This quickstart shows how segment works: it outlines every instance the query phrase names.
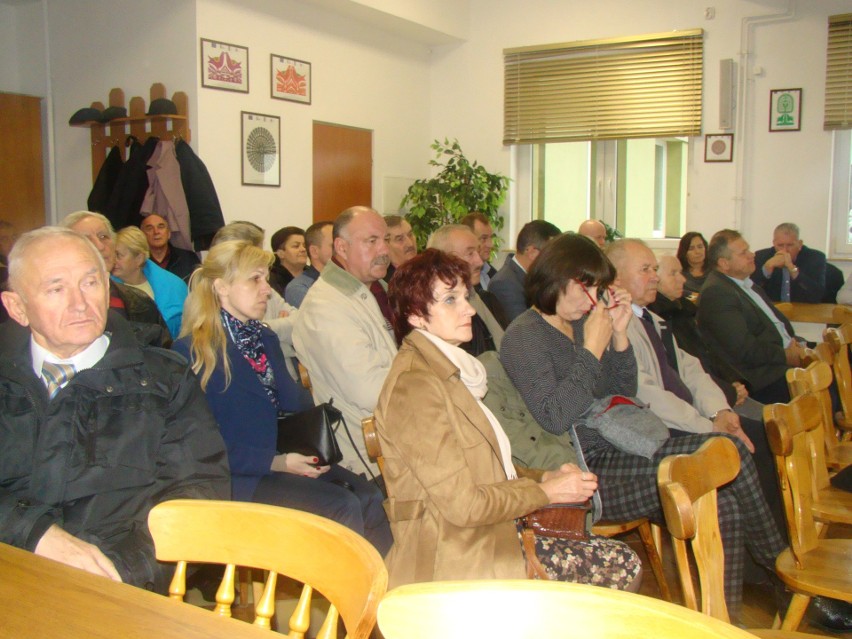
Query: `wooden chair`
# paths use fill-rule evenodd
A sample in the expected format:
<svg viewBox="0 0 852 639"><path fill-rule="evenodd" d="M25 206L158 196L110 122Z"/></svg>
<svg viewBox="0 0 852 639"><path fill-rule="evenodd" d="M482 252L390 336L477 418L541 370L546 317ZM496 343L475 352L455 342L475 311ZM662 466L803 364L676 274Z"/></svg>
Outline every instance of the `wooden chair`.
<svg viewBox="0 0 852 639"><path fill-rule="evenodd" d="M817 361L821 361L826 362L829 366L833 366L834 360L834 351L831 345L825 341L816 344L814 348L804 348L805 352L802 361L802 367L806 367Z"/></svg>
<svg viewBox="0 0 852 639"><path fill-rule="evenodd" d="M780 554L776 561L776 570L781 579L794 594L781 627L785 630L797 630L812 596L823 596L852 602L852 539L821 539L819 526L814 515L814 504L818 499L812 478L822 465L819 459L824 445L821 431L823 411L816 395L808 393L795 398L788 404L775 404L764 407L764 418L771 450L775 455L791 546Z"/></svg>
<svg viewBox="0 0 852 639"><path fill-rule="evenodd" d="M650 523L647 517L627 522L600 522L592 528L592 533L606 537L611 537L631 531L636 528L645 549L662 596L665 601L672 601L671 593L664 572L659 549L661 541L659 537L655 538L652 532ZM375 426L375 419L372 415L362 420L362 427L366 448L369 458L379 466L380 472L384 475L384 459L382 455L381 446Z"/></svg>
<svg viewBox="0 0 852 639"><path fill-rule="evenodd" d="M658 484L667 526L672 538L678 572L686 606L725 622L730 622L724 591L724 554L718 522L717 501L717 488L733 480L740 471L740 459L735 445L728 438L710 438L693 454L675 455L664 458L658 470ZM686 547L686 541L690 541L698 573L701 592L701 605L698 607ZM767 630L749 630L764 639L806 638L815 636L792 632Z"/></svg>
<svg viewBox="0 0 852 639"><path fill-rule="evenodd" d="M304 388L311 392L312 392L312 384L310 378L309 373L306 367L299 361L297 366L300 380Z"/></svg>
<svg viewBox="0 0 852 639"><path fill-rule="evenodd" d="M262 596L255 603L255 625L269 629L275 610L275 593L278 573L304 583L300 600L290 620L290 637L303 637L309 626L312 592L314 588L331 602L328 614L316 637L324 639L337 639L338 616L342 617L350 639L366 639L374 628L377 605L387 588L387 572L382 559L370 543L344 526L310 513L255 503L206 500L174 500L159 504L150 511L148 521L158 561L178 562L168 595L173 599L182 600L186 592L185 576L188 562L226 564L225 575L216 595L216 614L230 617L234 594L235 565L266 569L268 573Z"/></svg>
<svg viewBox="0 0 852 639"><path fill-rule="evenodd" d="M852 367L850 367L850 344L852 344L852 323L847 323L838 328L829 328L824 331L824 339L832 351L832 369L842 408L835 416L835 422L843 431L842 441L849 441L852 437Z"/></svg>
<svg viewBox="0 0 852 639"><path fill-rule="evenodd" d="M650 522L646 517L622 522L606 520L598 521L592 528L592 533L604 537L610 538L636 530L639 536L644 548L660 591L661 597L668 602L673 601L670 589L664 571L661 558L662 550L662 532L659 526Z"/></svg>
<svg viewBox="0 0 852 639"><path fill-rule="evenodd" d="M852 524L852 494L831 486L827 468L833 465L827 460L828 445L814 451L814 471L811 477L813 494L812 511L821 536L828 532L824 525L832 522L848 524ZM823 441L833 435L825 436L825 431L833 431L831 409L831 401L828 390L831 380L831 372L826 362L815 362L806 369L798 368L788 370L787 377L792 395L797 396L810 392L816 396L820 407L820 427L823 432ZM844 448L839 446L838 451Z"/></svg>
<svg viewBox="0 0 852 639"><path fill-rule="evenodd" d="M685 605L691 609L698 610L726 622L730 621L724 597L724 563L720 560L724 554L718 522L717 505L717 488L732 481L740 471L740 459L735 445L725 437L709 438L695 453L687 455L675 455L664 458L658 469L658 484L667 527L671 535L678 573L684 595ZM698 606L687 554L687 541L691 541L701 587L701 607Z"/></svg>
<svg viewBox="0 0 852 639"><path fill-rule="evenodd" d="M832 371L829 365L824 362L814 362L805 369L793 368L787 370L786 377L791 397L796 397L809 392L817 396L824 425L823 436L825 451L824 458L828 468L839 471L852 463L852 442L839 442L835 433L832 403L829 389L833 380Z"/></svg>
<svg viewBox="0 0 852 639"><path fill-rule="evenodd" d="M746 639L755 637L739 628L681 606L633 593L574 583L533 580L473 580L409 584L389 591L378 607L378 627L385 639L469 639L483 637L490 639L544 638L551 639L575 639L580 636L601 639L622 639L628 637L652 637L656 639Z"/></svg>

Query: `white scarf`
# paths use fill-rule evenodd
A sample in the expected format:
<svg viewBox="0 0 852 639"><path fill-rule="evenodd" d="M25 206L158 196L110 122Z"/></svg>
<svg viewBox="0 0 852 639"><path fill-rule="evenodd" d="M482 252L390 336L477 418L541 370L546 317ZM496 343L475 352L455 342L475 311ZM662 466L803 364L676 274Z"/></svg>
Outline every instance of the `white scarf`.
<svg viewBox="0 0 852 639"><path fill-rule="evenodd" d="M499 446L502 465L508 479L517 479L517 474L512 462L510 441L496 417L482 401L488 389L486 370L481 362L463 350L428 332L421 329L415 329L432 342L459 370L461 380L475 399L491 425Z"/></svg>

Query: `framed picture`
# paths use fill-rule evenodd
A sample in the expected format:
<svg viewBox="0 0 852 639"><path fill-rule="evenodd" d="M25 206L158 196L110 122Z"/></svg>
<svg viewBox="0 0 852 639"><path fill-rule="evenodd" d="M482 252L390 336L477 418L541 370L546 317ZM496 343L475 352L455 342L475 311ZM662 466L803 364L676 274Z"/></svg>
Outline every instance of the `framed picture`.
<svg viewBox="0 0 852 639"><path fill-rule="evenodd" d="M249 51L247 47L201 38L201 67L202 87L249 93L249 76L248 61Z"/></svg>
<svg viewBox="0 0 852 639"><path fill-rule="evenodd" d="M242 185L269 186L280 187L280 117L248 112L241 112Z"/></svg>
<svg viewBox="0 0 852 639"><path fill-rule="evenodd" d="M705 137L705 154L704 158L705 162L731 162L733 155L733 134L707 134Z"/></svg>
<svg viewBox="0 0 852 639"><path fill-rule="evenodd" d="M271 97L273 98L298 102L311 105L311 63L304 61L277 55L271 53Z"/></svg>
<svg viewBox="0 0 852 639"><path fill-rule="evenodd" d="M770 91L770 105L769 132L788 131L801 131L801 110L802 88L797 89L779 89Z"/></svg>

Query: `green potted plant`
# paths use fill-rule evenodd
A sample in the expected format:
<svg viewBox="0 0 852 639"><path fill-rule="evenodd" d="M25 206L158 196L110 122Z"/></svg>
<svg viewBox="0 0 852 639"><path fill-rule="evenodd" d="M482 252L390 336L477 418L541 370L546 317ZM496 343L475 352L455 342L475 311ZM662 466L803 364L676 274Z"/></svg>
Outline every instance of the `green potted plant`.
<svg viewBox="0 0 852 639"><path fill-rule="evenodd" d="M416 236L419 249L423 249L430 234L439 227L451 223L457 223L468 213L477 211L486 214L496 232L503 227L504 219L497 213L508 191L509 177L490 173L475 161L471 162L465 157L457 140L450 141L445 138L443 142L436 140L430 145L437 155L428 164L442 169L434 178L416 180L409 188L401 203L400 207L408 210L406 216Z"/></svg>

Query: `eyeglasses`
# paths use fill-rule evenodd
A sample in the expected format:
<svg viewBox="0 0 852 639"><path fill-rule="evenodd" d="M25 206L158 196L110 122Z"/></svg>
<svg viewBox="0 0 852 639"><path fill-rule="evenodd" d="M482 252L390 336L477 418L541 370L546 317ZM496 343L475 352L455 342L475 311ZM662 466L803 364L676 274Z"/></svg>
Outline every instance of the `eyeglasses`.
<svg viewBox="0 0 852 639"><path fill-rule="evenodd" d="M609 304L614 296L614 292L609 287L598 287L597 294L597 300L594 299L585 285L579 280L575 280L579 285L592 303L592 310L597 306L598 302L603 302L605 305L605 310L610 310L618 306L617 302L616 302L610 306Z"/></svg>

